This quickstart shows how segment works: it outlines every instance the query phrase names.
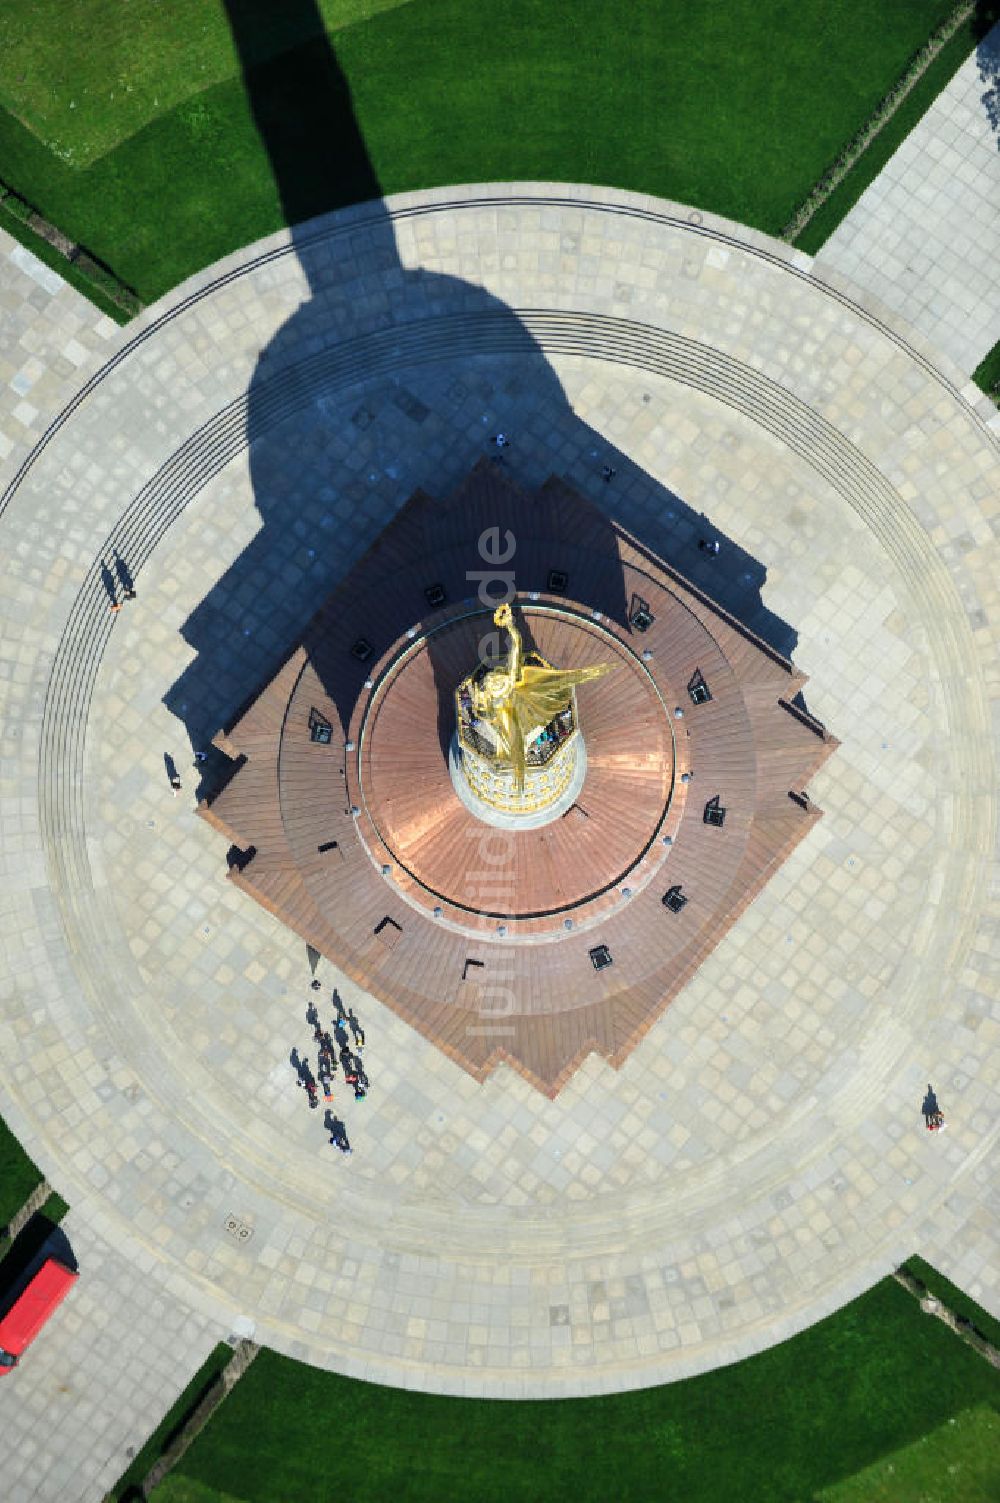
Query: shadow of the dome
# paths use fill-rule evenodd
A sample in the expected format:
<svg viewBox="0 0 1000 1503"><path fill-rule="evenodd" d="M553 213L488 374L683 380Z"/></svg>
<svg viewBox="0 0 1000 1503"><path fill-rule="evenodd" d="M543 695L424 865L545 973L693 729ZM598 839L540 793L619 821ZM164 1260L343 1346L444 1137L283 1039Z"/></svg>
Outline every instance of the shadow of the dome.
<svg viewBox="0 0 1000 1503"><path fill-rule="evenodd" d="M412 428L406 451L418 451L428 408L420 396L420 372L439 373L444 361L489 404L499 430L526 407L546 409L554 472L585 468L617 521L781 655L791 658L797 633L761 602L766 568L576 415L540 346L515 311L481 287L439 273L405 267L398 252L392 216L384 202L354 114L349 90L331 45L311 48L310 74L301 77L287 56L256 67L251 9L229 0L229 14L253 114L267 150L292 234L291 249L309 292L261 354L249 389L245 431L260 529L191 614L181 632L196 656L165 696L166 706L184 722L193 746L203 746L268 679L357 554L375 544L387 518L416 487L401 476L398 427L401 410ZM303 482L307 431L321 443L329 435L331 411L355 393L342 418L374 459L366 480L345 474L311 486ZM432 495L446 495L489 449L496 430L484 429L474 437L456 424L434 474L407 467ZM289 0L273 23L287 28L289 42L322 28L313 0ZM297 222L339 194L368 200L348 214ZM353 507L353 558L337 534L335 503ZM521 477L516 441L501 456L513 475L531 485L545 475ZM310 560L304 583L289 584L291 551ZM629 603L603 588L602 595L623 622ZM698 549L706 538L721 540L718 557ZM531 373L527 403L520 392L523 371ZM608 559L615 555L614 533L608 521ZM604 466L615 472L602 493ZM442 686L450 711L453 686Z"/></svg>

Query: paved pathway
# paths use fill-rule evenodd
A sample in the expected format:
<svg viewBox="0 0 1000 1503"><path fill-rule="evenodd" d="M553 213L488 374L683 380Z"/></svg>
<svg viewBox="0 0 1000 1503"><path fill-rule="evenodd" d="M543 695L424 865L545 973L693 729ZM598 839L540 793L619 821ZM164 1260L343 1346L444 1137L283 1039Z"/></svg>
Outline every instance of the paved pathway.
<svg viewBox="0 0 1000 1503"><path fill-rule="evenodd" d="M684 1376L761 1348L831 1311L915 1249L941 1263L934 1228L959 1238L992 1191L1000 1054L986 882L994 825L990 698L996 694L998 444L991 410L944 356L932 364L810 273L808 260L748 230L675 206L607 190L521 186L442 190L332 216L292 248L286 233L231 258L180 289L116 342L114 358L6 498L0 540L13 563L2 625L4 899L3 1110L85 1224L140 1245L150 1278L227 1332L242 1314L263 1342L338 1370L420 1388L506 1395L593 1392ZM342 1104L356 1152L341 1160L295 1086L288 1051L307 1048L308 969L300 942L225 883L223 845L194 814L191 751L254 688L323 595L418 483L437 493L459 480L502 425L514 474L533 485L556 469L794 654L811 677L808 705L844 743L811 789L826 816L618 1074L592 1058L553 1103L504 1070L480 1087L379 1005L340 983L368 1029L369 1100ZM98 568L114 543L137 574L138 599L109 617ZM964 1281L985 1288L997 1249L985 1227L965 1261ZM926 1135L917 1113L929 1078L951 1118L949 1133ZM725 542L718 569L696 550L702 512ZM170 798L163 753L175 756L186 786ZM609 454L619 473L610 487L599 476Z"/></svg>
<svg viewBox="0 0 1000 1503"><path fill-rule="evenodd" d="M119 1478L172 1403L223 1334L148 1279L149 1257L109 1245L78 1215L71 1211L61 1226L80 1267L80 1278L51 1323L43 1330L18 1369L0 1383L0 1434L3 1438L3 1503L97 1503Z"/></svg>
<svg viewBox="0 0 1000 1503"><path fill-rule="evenodd" d="M18 1372L0 1383L0 1433L3 1437L3 1496L6 1503L90 1503L103 1497L219 1339L229 1332L206 1320L148 1276L151 1257L133 1244L126 1249L106 1242L90 1221L73 1209L61 1225L82 1275L59 1315L42 1333ZM45 434L54 417L107 358L119 336L119 328L10 237L0 234L0 314L4 335L0 352L0 449L6 482ZM14 890L11 874L30 860L32 817L11 787L12 752L31 736L30 720L3 725L0 801L3 809L0 892L0 995L8 997L19 982L9 941ZM0 594L4 601L4 631L9 631L11 593L22 589L33 613L32 593L43 583L30 530L0 549ZM4 677L16 676L25 659L23 644L5 654ZM8 1061L6 1022L0 1022L5 1069ZM14 1108L10 1125L19 1126Z"/></svg>
<svg viewBox="0 0 1000 1503"><path fill-rule="evenodd" d="M934 348L945 352L968 374L1000 338L1000 29L997 25L965 63L819 252L816 269L824 276L839 274L877 298L892 317L903 320Z"/></svg>

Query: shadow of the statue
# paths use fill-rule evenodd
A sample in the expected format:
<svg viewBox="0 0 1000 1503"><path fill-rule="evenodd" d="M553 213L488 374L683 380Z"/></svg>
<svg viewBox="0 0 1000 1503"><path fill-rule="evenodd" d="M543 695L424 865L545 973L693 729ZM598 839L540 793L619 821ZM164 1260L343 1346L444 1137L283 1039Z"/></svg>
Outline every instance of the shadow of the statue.
<svg viewBox="0 0 1000 1503"><path fill-rule="evenodd" d="M311 0L289 0L270 24L286 28L291 50L264 64L254 62L253 6L226 0L251 106L277 184L301 281L302 302L261 352L248 395L246 434L259 530L185 622L182 634L195 656L164 699L198 748L233 717L301 639L303 629L352 562L374 543L390 517L417 487L442 498L488 453L528 488L575 463L586 468L591 496L649 547L780 653L790 658L796 633L761 602L766 569L576 415L545 355L516 312L478 285L402 262L393 225L355 118L350 92ZM523 457L518 444L518 425L542 411L552 456ZM449 400L433 410L420 397L423 383L448 384ZM624 624L628 607L623 588L617 603L605 593L604 608ZM495 444L505 429L513 435L509 448ZM609 520L608 554L616 548ZM703 545L718 539L717 554Z"/></svg>

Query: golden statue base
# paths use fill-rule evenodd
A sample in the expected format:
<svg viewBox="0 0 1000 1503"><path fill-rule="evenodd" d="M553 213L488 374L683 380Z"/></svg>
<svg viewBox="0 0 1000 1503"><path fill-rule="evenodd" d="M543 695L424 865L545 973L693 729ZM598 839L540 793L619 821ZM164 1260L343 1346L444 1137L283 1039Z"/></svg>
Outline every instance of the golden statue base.
<svg viewBox="0 0 1000 1503"><path fill-rule="evenodd" d="M458 685L455 695L456 735L449 761L456 791L470 810L489 823L525 828L549 822L570 807L582 785L586 761L578 720L575 687L605 674L611 665L595 665L569 670L556 669L533 649L526 652L509 603L495 608L494 625L507 631L510 645L507 654L492 665L484 660Z"/></svg>
<svg viewBox="0 0 1000 1503"><path fill-rule="evenodd" d="M523 786L519 790L513 769L498 767L496 763L480 756L454 736L450 748L449 767L454 788L465 807L483 823L505 829L535 829L562 817L577 799L586 775L586 748L582 737L577 731L564 742L544 767L526 767Z"/></svg>

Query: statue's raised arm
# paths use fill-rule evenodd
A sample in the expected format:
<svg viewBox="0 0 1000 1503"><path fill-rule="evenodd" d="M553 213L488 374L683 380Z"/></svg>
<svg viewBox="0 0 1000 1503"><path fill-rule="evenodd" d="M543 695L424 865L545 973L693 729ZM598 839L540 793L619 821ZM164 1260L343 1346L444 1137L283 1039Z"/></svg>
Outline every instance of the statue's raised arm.
<svg viewBox="0 0 1000 1503"><path fill-rule="evenodd" d="M510 641L510 648L507 659L506 674L510 692L512 695L520 678L523 664L523 644L521 635L515 623L511 605L505 602L495 609L493 620L496 626L507 631Z"/></svg>

